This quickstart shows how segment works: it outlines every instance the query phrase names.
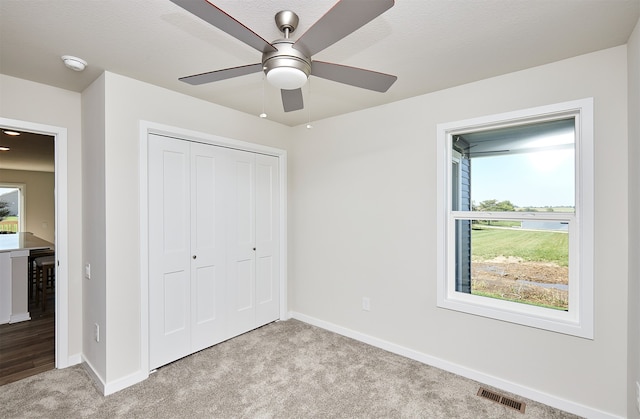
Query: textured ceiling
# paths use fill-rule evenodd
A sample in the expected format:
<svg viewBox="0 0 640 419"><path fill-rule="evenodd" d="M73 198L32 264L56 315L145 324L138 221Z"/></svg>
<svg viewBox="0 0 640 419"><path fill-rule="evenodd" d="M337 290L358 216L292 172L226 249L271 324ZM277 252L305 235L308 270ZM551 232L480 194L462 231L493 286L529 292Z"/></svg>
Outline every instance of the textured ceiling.
<svg viewBox="0 0 640 419"><path fill-rule="evenodd" d="M308 118L321 119L563 59L626 43L640 13L640 0L398 0L390 10L352 34L317 54L312 58L398 75L398 80L387 93L377 93L313 77L303 89L306 109L284 114L278 90L267 85L264 105L270 119L291 126L306 123ZM0 0L0 73L81 92L105 70L127 76L255 115L262 112L262 74L258 73L200 86L191 86L178 81L177 77L259 62L261 57L257 51L204 22L167 0ZM269 41L282 37L272 19L278 10L291 9L300 16L300 24L292 38L299 36L335 4L335 0L211 0L219 7ZM82 73L76 73L64 67L60 57L66 54L78 56L88 61L89 67Z"/></svg>

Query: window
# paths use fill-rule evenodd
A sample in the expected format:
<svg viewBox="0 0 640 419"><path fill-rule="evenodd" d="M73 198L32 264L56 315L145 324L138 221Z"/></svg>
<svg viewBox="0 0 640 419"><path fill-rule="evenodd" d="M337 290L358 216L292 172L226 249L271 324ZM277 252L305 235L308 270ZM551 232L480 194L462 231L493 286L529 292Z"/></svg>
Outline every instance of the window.
<svg viewBox="0 0 640 419"><path fill-rule="evenodd" d="M460 311L587 338L593 338L593 106L592 98L560 104L438 125L438 307Z"/></svg>
<svg viewBox="0 0 640 419"><path fill-rule="evenodd" d="M0 234L9 234L24 231L24 193L25 185L21 184L8 184L0 183Z"/></svg>

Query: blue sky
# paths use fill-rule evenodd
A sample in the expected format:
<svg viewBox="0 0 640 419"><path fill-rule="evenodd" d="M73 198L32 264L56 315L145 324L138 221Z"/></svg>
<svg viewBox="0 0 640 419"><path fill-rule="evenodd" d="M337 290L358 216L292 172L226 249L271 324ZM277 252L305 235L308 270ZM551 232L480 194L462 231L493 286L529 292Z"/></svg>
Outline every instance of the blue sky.
<svg viewBox="0 0 640 419"><path fill-rule="evenodd" d="M16 189L14 188L1 188L0 186L0 196L5 194L11 192Z"/></svg>
<svg viewBox="0 0 640 419"><path fill-rule="evenodd" d="M575 206L574 179L574 169L573 150L555 150L534 153L505 155L473 158L471 162L472 183L471 188L472 194L471 198L477 204L482 201L495 198L499 201L508 200L518 207Z"/></svg>

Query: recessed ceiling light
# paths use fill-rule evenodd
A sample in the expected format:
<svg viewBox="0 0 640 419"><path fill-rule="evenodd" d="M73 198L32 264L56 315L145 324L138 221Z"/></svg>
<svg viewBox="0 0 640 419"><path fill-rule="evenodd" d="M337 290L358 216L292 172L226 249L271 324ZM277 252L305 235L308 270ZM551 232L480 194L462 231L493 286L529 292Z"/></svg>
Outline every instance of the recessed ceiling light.
<svg viewBox="0 0 640 419"><path fill-rule="evenodd" d="M0 151L8 151L11 149L8 147L4 146L0 146Z"/></svg>
<svg viewBox="0 0 640 419"><path fill-rule="evenodd" d="M87 65L86 61L80 58L68 55L66 55L61 57L66 67L79 72L84 70Z"/></svg>
<svg viewBox="0 0 640 419"><path fill-rule="evenodd" d="M22 134L19 132L7 130L3 130L4 134L11 136L18 136Z"/></svg>

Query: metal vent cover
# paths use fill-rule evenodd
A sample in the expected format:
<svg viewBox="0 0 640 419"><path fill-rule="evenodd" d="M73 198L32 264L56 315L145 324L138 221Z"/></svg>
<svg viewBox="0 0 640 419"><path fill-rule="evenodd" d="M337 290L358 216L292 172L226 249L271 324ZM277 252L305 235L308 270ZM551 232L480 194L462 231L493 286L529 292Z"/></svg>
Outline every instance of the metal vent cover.
<svg viewBox="0 0 640 419"><path fill-rule="evenodd" d="M503 405L518 411L524 414L525 410L526 404L510 398L499 394L482 387L480 387L477 394L479 396Z"/></svg>

